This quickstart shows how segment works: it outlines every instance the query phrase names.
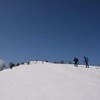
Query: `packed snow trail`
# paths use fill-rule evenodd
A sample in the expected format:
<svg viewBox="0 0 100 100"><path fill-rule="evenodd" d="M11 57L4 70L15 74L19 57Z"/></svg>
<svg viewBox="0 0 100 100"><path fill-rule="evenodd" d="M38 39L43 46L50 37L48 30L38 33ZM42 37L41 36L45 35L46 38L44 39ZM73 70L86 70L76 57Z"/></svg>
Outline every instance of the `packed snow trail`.
<svg viewBox="0 0 100 100"><path fill-rule="evenodd" d="M18 67L14 67L12 70L10 69L5 70L0 72L0 100L100 100L100 69L90 68L87 69L82 67L74 67L73 65L61 64L57 64L45 63L43 64L39 62L40 63L34 64L34 63L30 65L21 65Z"/></svg>

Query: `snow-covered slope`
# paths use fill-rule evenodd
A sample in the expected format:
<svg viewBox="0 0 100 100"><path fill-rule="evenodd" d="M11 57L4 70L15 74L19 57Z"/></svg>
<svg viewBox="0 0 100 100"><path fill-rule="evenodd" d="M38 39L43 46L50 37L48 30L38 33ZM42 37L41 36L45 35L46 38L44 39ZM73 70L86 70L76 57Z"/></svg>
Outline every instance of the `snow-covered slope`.
<svg viewBox="0 0 100 100"><path fill-rule="evenodd" d="M34 63L30 62L32 63L29 65L20 65L19 67L15 67L11 70L12 69L7 69L0 72L0 100L100 100L100 69L92 68L85 68L80 66L78 67L74 67L73 65L61 64L43 63L42 62Z"/></svg>

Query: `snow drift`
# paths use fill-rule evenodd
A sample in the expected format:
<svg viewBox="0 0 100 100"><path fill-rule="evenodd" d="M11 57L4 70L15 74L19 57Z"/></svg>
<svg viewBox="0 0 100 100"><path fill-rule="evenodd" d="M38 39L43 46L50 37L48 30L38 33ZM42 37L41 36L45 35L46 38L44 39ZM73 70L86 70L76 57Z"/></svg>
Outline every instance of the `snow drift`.
<svg viewBox="0 0 100 100"><path fill-rule="evenodd" d="M17 67L15 67L11 70L12 69L7 69L3 71L0 72L0 99L3 100L100 100L100 69L95 67L92 67L87 69L81 66L77 67L72 66L74 65L62 64L43 63L42 62L34 63L30 62L32 63L29 65L21 65Z"/></svg>

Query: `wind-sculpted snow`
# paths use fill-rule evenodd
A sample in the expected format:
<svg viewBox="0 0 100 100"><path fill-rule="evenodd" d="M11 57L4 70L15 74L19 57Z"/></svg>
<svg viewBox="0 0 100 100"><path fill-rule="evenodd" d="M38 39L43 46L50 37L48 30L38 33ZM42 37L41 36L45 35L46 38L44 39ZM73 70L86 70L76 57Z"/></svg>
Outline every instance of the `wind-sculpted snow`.
<svg viewBox="0 0 100 100"><path fill-rule="evenodd" d="M40 62L38 63L32 63L29 65L20 65L19 67L15 67L12 69L8 69L0 72L0 100L100 100L100 69L94 68L96 67L87 68L79 66L80 67L75 67L72 65L63 64L59 64L45 63Z"/></svg>

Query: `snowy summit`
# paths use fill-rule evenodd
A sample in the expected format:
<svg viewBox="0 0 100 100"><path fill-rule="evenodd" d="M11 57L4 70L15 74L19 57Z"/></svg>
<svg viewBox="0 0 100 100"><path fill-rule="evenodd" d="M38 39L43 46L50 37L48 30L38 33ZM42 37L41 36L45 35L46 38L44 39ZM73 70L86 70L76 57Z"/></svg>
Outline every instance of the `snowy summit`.
<svg viewBox="0 0 100 100"><path fill-rule="evenodd" d="M18 66L19 67L15 67L12 69L6 69L0 72L0 100L100 100L100 70L99 68L90 66L90 68L85 68L84 66L74 67L74 65L64 64L55 64L44 62L38 61L37 63L33 62L33 63L31 62L28 66L27 64Z"/></svg>

